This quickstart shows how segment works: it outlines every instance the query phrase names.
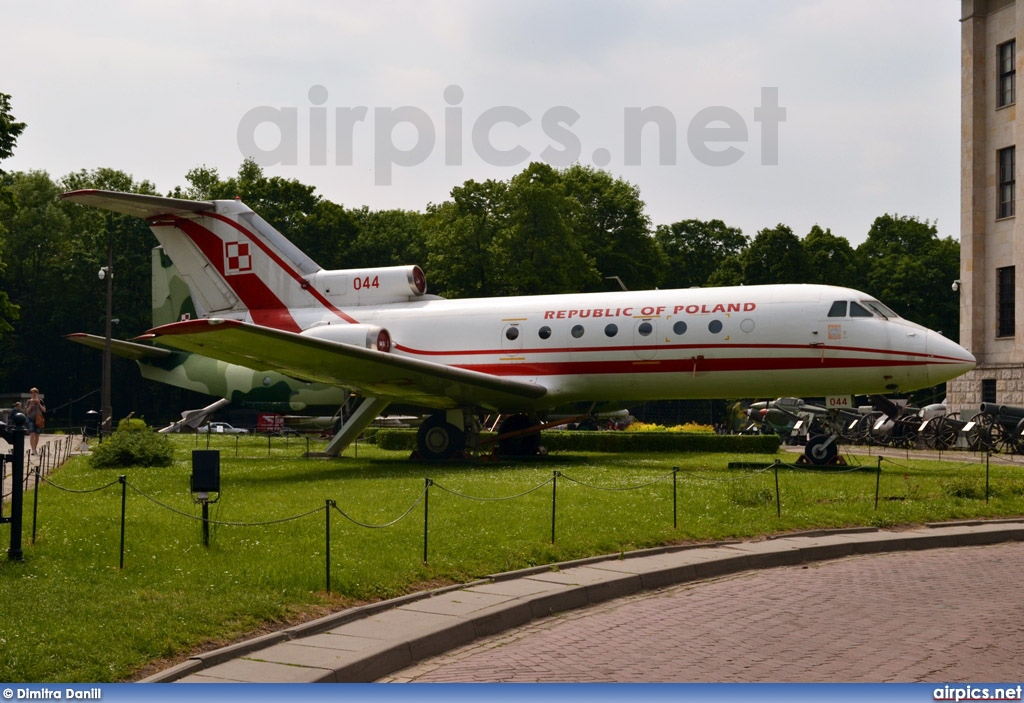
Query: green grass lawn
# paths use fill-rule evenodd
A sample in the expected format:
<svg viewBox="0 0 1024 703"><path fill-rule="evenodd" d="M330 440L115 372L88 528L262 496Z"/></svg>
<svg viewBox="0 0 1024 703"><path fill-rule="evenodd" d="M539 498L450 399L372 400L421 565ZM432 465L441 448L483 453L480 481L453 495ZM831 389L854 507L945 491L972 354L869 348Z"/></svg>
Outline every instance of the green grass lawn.
<svg viewBox="0 0 1024 703"><path fill-rule="evenodd" d="M671 543L751 537L800 529L862 525L891 526L961 518L1024 515L1024 467L991 466L991 500L984 501L985 467L911 460L883 461L877 510L874 471L779 471L781 518L776 515L775 472L727 468L730 461L771 463L777 456L682 455L660 454L558 455L524 462L430 465L409 462L407 455L360 446L358 456L332 460L302 458L305 442L214 436L210 446L221 449L221 495L211 509L210 547L204 547L200 510L189 491L190 449L207 447L206 438L177 437L176 464L164 469L95 470L84 457L70 460L39 491L36 543L31 545L33 494L26 495L24 562L0 561L0 680L11 682L106 682L130 680L195 652L359 603L516 568ZM127 476L124 569L119 568L121 474ZM330 515L331 592L326 592L326 521ZM427 563L423 562L425 497L428 501ZM557 472L554 537L552 544L553 473ZM9 531L0 526L0 543L6 549ZM674 494L678 526L673 528Z"/></svg>

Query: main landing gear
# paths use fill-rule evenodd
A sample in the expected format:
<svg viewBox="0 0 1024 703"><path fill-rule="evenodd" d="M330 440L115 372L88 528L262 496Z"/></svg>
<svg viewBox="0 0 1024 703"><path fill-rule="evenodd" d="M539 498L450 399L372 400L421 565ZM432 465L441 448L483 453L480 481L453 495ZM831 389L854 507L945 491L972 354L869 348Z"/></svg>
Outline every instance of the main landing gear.
<svg viewBox="0 0 1024 703"><path fill-rule="evenodd" d="M417 456L426 461L444 461L462 457L469 453L478 453L483 443L479 437L480 425L472 415L463 411L458 410L435 413L422 423L417 434ZM498 427L498 437L486 440L486 444L496 444L496 455L518 457L535 455L540 452L540 431L546 427L527 414L515 414L502 419Z"/></svg>

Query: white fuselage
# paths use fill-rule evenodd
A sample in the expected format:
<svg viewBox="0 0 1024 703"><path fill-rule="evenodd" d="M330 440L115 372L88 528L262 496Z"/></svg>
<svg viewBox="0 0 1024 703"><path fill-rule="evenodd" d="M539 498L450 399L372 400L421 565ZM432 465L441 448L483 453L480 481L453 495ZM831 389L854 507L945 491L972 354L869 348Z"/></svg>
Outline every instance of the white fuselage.
<svg viewBox="0 0 1024 703"><path fill-rule="evenodd" d="M386 328L392 340L392 353L543 385L549 393L523 409L539 410L576 402L621 402L665 399L798 396L884 393L933 386L973 368L974 359L956 343L903 318L828 316L834 302L871 300L869 296L851 289L816 285L771 285L763 286L453 300L428 298L403 303L355 307L333 312L314 308L291 310L291 316L302 329L325 324L370 324Z"/></svg>

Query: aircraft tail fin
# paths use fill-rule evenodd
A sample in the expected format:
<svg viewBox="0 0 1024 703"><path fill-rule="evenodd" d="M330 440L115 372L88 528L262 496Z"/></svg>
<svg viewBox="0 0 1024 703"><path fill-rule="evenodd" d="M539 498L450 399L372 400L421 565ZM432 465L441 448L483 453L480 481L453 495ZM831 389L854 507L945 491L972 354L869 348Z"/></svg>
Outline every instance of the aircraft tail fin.
<svg viewBox="0 0 1024 703"><path fill-rule="evenodd" d="M64 200L144 218L191 295L197 315L249 321L262 326L293 332L301 331L299 310L313 308L334 313L342 321L353 323L357 321L343 311L343 307L403 302L426 295L426 281L421 269L415 265L326 271L240 200L194 201L139 194L94 190L80 190L61 194ZM178 322L184 310L163 309L164 302L154 297L154 306L161 306L161 315L178 314L165 322ZM162 268L161 279L170 274Z"/></svg>
<svg viewBox="0 0 1024 703"><path fill-rule="evenodd" d="M137 194L95 190L81 190L63 194L62 199L144 218L192 294L196 305L209 315L243 318L248 314L258 324L297 331L298 326L288 313L288 309L321 306L307 280L322 268L240 200L193 201Z"/></svg>

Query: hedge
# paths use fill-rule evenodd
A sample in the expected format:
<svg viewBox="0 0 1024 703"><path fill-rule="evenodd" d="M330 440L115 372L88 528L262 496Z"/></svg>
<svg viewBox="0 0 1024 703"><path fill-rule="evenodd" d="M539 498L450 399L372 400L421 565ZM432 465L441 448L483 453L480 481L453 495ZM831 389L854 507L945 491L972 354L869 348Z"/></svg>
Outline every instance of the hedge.
<svg viewBox="0 0 1024 703"><path fill-rule="evenodd" d="M780 436L772 434L750 435L689 434L677 432L570 431L550 431L543 433L541 444L549 451L640 452L686 452L775 454L780 445ZM413 451L416 447L416 431L404 429L379 429L375 436L377 445L382 449ZM495 433L481 433L481 438L493 437Z"/></svg>

